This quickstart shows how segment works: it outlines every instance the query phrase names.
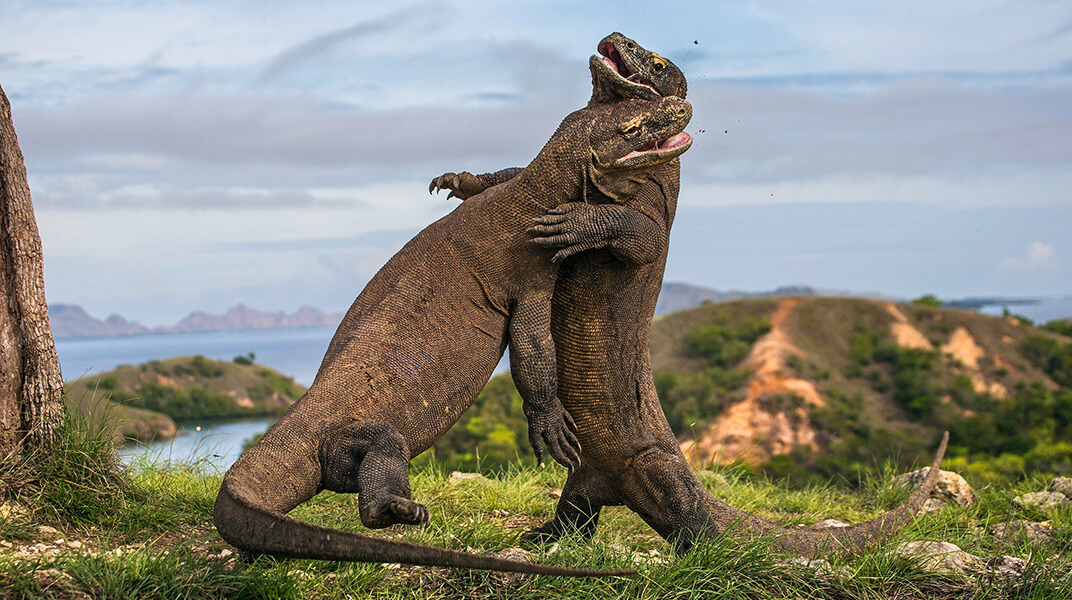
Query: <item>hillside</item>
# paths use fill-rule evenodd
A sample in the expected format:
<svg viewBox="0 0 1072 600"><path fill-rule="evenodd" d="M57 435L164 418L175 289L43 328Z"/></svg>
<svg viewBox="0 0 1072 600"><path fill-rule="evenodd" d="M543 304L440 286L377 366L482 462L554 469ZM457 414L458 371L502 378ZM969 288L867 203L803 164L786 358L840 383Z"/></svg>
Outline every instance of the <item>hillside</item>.
<svg viewBox="0 0 1072 600"><path fill-rule="evenodd" d="M980 475L1014 475L1023 470L1072 472L1072 339L1010 318L990 317L965 310L847 298L782 298L710 304L657 319L652 332L651 351L657 386L671 425L684 441L682 448L695 465L740 461L783 474L840 474L850 478L854 469L887 460L907 464L924 457L944 428L952 432L950 456L965 463L972 461Z"/></svg>
<svg viewBox="0 0 1072 600"><path fill-rule="evenodd" d="M82 413L98 421L105 418L113 424L116 438L130 438L146 441L173 437L176 432L175 421L194 419L213 419L280 414L304 392L304 388L274 370L254 364L244 357L237 357L234 362L214 361L201 356L188 356L146 363L138 366L124 365L110 371L65 383L65 394L68 401Z"/></svg>

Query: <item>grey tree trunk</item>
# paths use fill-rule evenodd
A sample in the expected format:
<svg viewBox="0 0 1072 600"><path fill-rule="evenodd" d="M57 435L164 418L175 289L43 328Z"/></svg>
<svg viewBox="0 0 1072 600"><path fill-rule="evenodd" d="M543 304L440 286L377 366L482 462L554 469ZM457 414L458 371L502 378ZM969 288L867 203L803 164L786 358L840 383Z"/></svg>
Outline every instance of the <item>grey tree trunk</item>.
<svg viewBox="0 0 1072 600"><path fill-rule="evenodd" d="M48 445L54 439L54 428L62 413L62 385L57 354L50 327L44 290L43 253L36 222L23 158L14 129L8 98L0 87L0 460L11 458L30 445Z"/></svg>

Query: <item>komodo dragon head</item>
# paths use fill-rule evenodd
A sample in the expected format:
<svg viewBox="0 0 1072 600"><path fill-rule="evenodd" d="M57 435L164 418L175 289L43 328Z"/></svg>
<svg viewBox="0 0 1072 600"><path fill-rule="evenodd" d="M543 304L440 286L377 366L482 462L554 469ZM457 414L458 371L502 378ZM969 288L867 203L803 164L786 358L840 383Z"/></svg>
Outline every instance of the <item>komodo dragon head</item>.
<svg viewBox="0 0 1072 600"><path fill-rule="evenodd" d="M632 98L648 100L673 96L686 98L687 84L684 75L673 63L661 56L645 49L620 33L615 32L603 39L597 46L597 54L592 56L589 61L593 82L593 94L589 104L598 104L612 102L622 98Z"/></svg>
<svg viewBox="0 0 1072 600"><path fill-rule="evenodd" d="M607 105L591 106L576 113L592 118L589 133L590 158L587 176L588 182L584 200L590 202L612 202L621 203L630 199L656 169L678 157L692 146L692 137L683 130L693 115L691 105L679 97L666 97L650 101L636 100L624 100Z"/></svg>

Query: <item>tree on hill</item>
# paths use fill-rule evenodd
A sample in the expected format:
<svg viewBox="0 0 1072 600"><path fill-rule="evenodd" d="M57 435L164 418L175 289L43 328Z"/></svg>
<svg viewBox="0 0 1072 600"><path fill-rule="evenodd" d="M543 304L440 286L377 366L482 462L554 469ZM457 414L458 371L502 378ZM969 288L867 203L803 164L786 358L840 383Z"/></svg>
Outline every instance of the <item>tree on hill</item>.
<svg viewBox="0 0 1072 600"><path fill-rule="evenodd" d="M62 412L62 382L56 350L50 327L44 291L42 246L37 227L23 158L15 133L8 99L0 87L0 302L0 446L0 457L9 458L29 446L47 445L53 439L53 430Z"/></svg>

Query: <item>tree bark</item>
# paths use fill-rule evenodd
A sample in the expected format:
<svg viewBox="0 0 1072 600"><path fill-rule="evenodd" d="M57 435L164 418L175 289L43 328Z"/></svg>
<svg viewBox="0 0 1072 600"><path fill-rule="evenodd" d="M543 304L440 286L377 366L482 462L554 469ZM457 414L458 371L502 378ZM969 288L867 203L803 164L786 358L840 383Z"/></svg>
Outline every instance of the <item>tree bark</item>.
<svg viewBox="0 0 1072 600"><path fill-rule="evenodd" d="M15 455L30 446L48 445L54 438L54 428L62 414L62 383L54 340L51 332L44 290L43 253L34 213L24 162L14 128L8 99L0 87L0 461Z"/></svg>

